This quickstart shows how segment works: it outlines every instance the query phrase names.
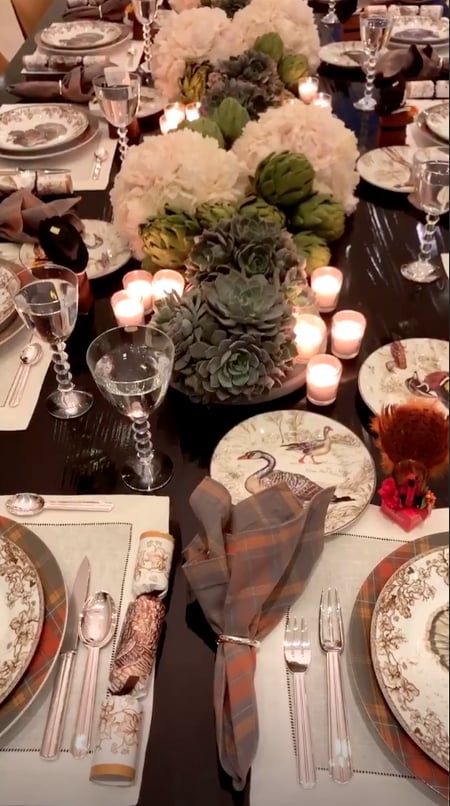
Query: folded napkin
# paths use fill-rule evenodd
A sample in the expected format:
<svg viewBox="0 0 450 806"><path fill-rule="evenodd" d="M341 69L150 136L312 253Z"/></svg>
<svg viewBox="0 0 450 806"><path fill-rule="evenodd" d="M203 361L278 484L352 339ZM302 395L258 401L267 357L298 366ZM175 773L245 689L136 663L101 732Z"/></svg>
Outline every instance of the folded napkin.
<svg viewBox="0 0 450 806"><path fill-rule="evenodd" d="M128 0L105 0L105 2L98 4L71 8L65 12L63 16L65 20L92 19L100 19L112 22L122 22L124 17L125 10L128 4Z"/></svg>
<svg viewBox="0 0 450 806"><path fill-rule="evenodd" d="M0 239L17 243L38 243L37 235L40 223L45 219L55 216L62 216L69 213L81 199L81 197L59 200L45 203L26 190L20 190L5 199L0 205ZM72 212L71 217L77 221L80 221Z"/></svg>
<svg viewBox="0 0 450 806"><path fill-rule="evenodd" d="M210 625L219 637L215 667L214 698L218 752L223 769L232 777L235 789L242 790L255 755L258 741L258 723L254 684L258 641L270 633L301 594L312 570L323 549L325 516L334 493L333 489L324 490L315 497L305 509L285 485L270 488L233 506L228 490L210 478L205 478L192 494L190 503L201 525L201 530L186 549L183 569L189 585Z"/></svg>
<svg viewBox="0 0 450 806"><path fill-rule="evenodd" d="M378 59L375 85L379 92L380 98L377 109L378 113L386 115L400 108L405 97L408 82L415 81L423 81L443 79L448 78L449 70L449 60L438 55L431 45L419 46L413 44L410 48L387 51Z"/></svg>
<svg viewBox="0 0 450 806"><path fill-rule="evenodd" d="M9 86L7 91L22 98L33 99L48 99L59 98L75 103L89 103L94 94L93 85L93 80L104 71L104 65L97 65L87 66L79 66L74 68L60 81L28 81Z"/></svg>

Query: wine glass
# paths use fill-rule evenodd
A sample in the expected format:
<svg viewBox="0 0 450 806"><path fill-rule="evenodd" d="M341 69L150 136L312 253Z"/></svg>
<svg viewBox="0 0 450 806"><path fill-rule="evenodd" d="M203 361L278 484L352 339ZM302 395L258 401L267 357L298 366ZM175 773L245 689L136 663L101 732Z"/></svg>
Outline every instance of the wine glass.
<svg viewBox="0 0 450 806"><path fill-rule="evenodd" d="M70 270L47 262L38 268L33 268L33 279L19 290L15 298L16 309L28 328L34 329L38 335L52 346L53 358L58 387L47 399L47 407L51 415L58 419L72 419L82 416L91 408L93 400L92 395L83 391L76 390L73 383L65 342L72 332L76 323L78 308L78 279L76 274Z"/></svg>
<svg viewBox="0 0 450 806"><path fill-rule="evenodd" d="M419 256L417 260L401 267L402 276L413 282L428 283L438 279L439 271L432 263L431 256L435 232L441 215L449 212L449 161L442 161L432 160L418 164L415 177L415 194L418 206L427 213L426 224Z"/></svg>
<svg viewBox="0 0 450 806"><path fill-rule="evenodd" d="M151 58L151 27L156 17L159 6L162 4L156 0L133 0L133 6L135 17L143 26L144 46L145 63L149 63Z"/></svg>
<svg viewBox="0 0 450 806"><path fill-rule="evenodd" d="M376 107L376 102L373 96L377 60L380 53L387 45L391 34L394 18L387 15L378 15L374 16L363 12L360 15L360 21L361 39L364 51L367 57L366 80L364 96L358 101L353 104L355 108L362 111L373 111Z"/></svg>
<svg viewBox="0 0 450 806"><path fill-rule="evenodd" d="M118 129L120 157L123 162L128 151L128 141L127 128L135 117L138 110L140 99L140 89L141 85L140 78L136 73L126 73L122 84L109 84L104 75L95 78L93 82L95 93L104 116L109 123Z"/></svg>
<svg viewBox="0 0 450 806"><path fill-rule="evenodd" d="M423 147L416 150L414 154L411 168L410 183L411 185L415 186L417 179L419 170L422 164L430 161L445 162L449 162L449 149L445 146L439 146L435 146ZM420 209L420 202L414 190L408 197L408 201L412 204Z"/></svg>
<svg viewBox="0 0 450 806"><path fill-rule="evenodd" d="M328 12L322 19L322 23L326 25L333 25L339 23L339 19L336 13L337 0L329 0L328 5Z"/></svg>
<svg viewBox="0 0 450 806"><path fill-rule="evenodd" d="M173 466L170 458L154 449L148 416L163 402L172 372L175 351L172 341L161 331L151 326L133 326L109 330L95 339L87 350L87 362L92 375L101 393L119 412L131 420L136 454L128 459L122 471L122 478L127 486L138 492L151 492L159 489L168 483L173 473Z"/></svg>

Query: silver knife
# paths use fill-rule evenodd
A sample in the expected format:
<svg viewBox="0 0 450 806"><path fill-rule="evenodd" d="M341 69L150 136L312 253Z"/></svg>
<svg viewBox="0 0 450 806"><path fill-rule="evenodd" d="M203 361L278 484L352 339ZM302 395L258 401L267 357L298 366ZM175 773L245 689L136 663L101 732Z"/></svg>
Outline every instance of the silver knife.
<svg viewBox="0 0 450 806"><path fill-rule="evenodd" d="M46 760L52 760L57 758L60 752L67 707L75 662L79 637L78 630L80 613L87 598L90 578L90 563L86 556L80 566L73 587L69 602L69 607L66 631L61 650L45 729L40 752L40 757Z"/></svg>

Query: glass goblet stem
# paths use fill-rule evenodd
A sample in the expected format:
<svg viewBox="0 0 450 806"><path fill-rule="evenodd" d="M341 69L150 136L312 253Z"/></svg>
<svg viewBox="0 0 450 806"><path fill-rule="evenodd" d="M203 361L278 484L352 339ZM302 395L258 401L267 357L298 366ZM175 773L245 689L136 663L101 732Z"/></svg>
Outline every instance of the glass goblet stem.
<svg viewBox="0 0 450 806"><path fill-rule="evenodd" d="M151 58L151 48L152 44L151 39L151 23L147 21L143 23L144 50L145 61L149 61Z"/></svg>
<svg viewBox="0 0 450 806"><path fill-rule="evenodd" d="M420 252L419 261L428 262L430 261L431 254L433 247L435 233L440 217L429 213L426 219L426 224Z"/></svg>
<svg viewBox="0 0 450 806"><path fill-rule="evenodd" d="M128 148L128 135L127 128L123 126L118 128L119 148L120 158L123 163L127 154Z"/></svg>
<svg viewBox="0 0 450 806"><path fill-rule="evenodd" d="M68 359L68 355L66 351L66 343L62 340L51 345L53 353L52 354L52 359L54 364L54 368L58 385L58 391L63 395L68 394L74 390L74 386L70 369L70 364Z"/></svg>
<svg viewBox="0 0 450 806"><path fill-rule="evenodd" d="M368 60L366 82L365 89L365 93L364 97L366 101L371 101L373 95L377 61L377 54L372 52Z"/></svg>
<svg viewBox="0 0 450 806"><path fill-rule="evenodd" d="M136 452L140 461L148 466L150 471L154 455L154 450L149 420L148 417L133 422L132 429Z"/></svg>

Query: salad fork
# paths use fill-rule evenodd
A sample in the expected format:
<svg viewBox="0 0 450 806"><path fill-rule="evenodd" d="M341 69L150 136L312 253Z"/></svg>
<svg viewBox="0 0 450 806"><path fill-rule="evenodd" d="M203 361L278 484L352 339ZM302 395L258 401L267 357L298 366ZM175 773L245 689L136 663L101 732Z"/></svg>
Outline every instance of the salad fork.
<svg viewBox="0 0 450 806"><path fill-rule="evenodd" d="M297 766L299 782L303 788L310 789L316 786L316 771L314 761L310 721L306 688L306 674L310 666L312 653L310 640L306 621L302 617L299 629L297 619L288 616L285 633L284 644L285 662L292 675L294 698L294 727L296 736L297 754Z"/></svg>
<svg viewBox="0 0 450 806"><path fill-rule="evenodd" d="M340 663L340 656L344 649L344 629L341 606L337 590L333 593L329 587L326 598L323 590L320 602L319 636L322 649L326 654L327 664L328 717L329 753L329 768L332 779L338 783L346 783L351 780L353 775L349 735L342 683Z"/></svg>

